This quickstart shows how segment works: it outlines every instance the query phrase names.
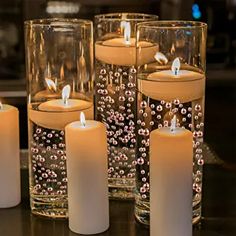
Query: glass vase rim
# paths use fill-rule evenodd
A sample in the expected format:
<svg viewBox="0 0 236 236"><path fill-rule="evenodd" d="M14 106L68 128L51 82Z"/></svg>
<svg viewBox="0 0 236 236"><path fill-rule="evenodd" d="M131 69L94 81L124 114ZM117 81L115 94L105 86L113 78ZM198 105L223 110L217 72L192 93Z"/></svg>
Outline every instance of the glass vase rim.
<svg viewBox="0 0 236 236"><path fill-rule="evenodd" d="M127 12L118 12L116 13L112 13L98 14L94 16L94 19L97 20L115 21L125 20L130 21L141 21L151 19L154 21L154 19L158 20L159 18L159 16L154 14L141 13ZM122 15L131 16L133 16L133 18L126 18L122 19ZM143 17L145 18L139 18L134 16L138 16Z"/></svg>
<svg viewBox="0 0 236 236"><path fill-rule="evenodd" d="M41 18L37 19L25 20L24 23L25 26L56 26L64 26L61 24L60 25L58 24L52 25L52 23L62 23L66 23L65 27L69 25L71 26L76 25L85 25L90 26L94 23L90 20L85 19L71 18Z"/></svg>
<svg viewBox="0 0 236 236"><path fill-rule="evenodd" d="M137 24L137 29L142 28L149 28L164 29L184 29L203 28L207 28L207 23L199 21L183 20L156 20L158 21L153 21L141 22Z"/></svg>

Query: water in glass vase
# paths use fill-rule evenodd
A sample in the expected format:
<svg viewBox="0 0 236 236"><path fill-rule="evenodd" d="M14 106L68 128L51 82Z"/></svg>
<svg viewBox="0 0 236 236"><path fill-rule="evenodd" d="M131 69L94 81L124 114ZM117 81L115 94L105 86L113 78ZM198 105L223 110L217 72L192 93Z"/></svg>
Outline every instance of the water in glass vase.
<svg viewBox="0 0 236 236"><path fill-rule="evenodd" d="M204 96L198 97L197 99L185 101L177 98L170 101L162 100L156 100L139 92L138 99L138 117L137 123L138 125L137 130L138 134L137 139L136 175L135 207L135 215L138 221L147 225L149 224L149 215L150 211L149 194L150 189L149 182L149 136L151 131L163 126L170 126L170 122L174 115L176 114L178 126L191 130L193 133L193 224L198 222L200 220L201 212L202 182L202 167L204 162L202 152L204 120Z"/></svg>
<svg viewBox="0 0 236 236"><path fill-rule="evenodd" d="M96 108L95 115L97 120L101 121L106 125L107 131L108 157L108 172L109 194L111 198L127 199L131 199L134 197L135 175L135 158L136 138L135 134L136 116L136 81L135 83L136 69L132 66L120 66L103 63L96 59L96 97L95 95Z"/></svg>
<svg viewBox="0 0 236 236"><path fill-rule="evenodd" d="M67 211L68 207L67 202L67 183L66 160L65 145L64 130L61 130L46 128L33 121L29 118L29 166L31 205L32 213L38 215L54 218L63 218L67 217ZM42 112L35 109L33 113L29 111L29 114L35 114L39 119L42 113L46 114L46 112Z"/></svg>

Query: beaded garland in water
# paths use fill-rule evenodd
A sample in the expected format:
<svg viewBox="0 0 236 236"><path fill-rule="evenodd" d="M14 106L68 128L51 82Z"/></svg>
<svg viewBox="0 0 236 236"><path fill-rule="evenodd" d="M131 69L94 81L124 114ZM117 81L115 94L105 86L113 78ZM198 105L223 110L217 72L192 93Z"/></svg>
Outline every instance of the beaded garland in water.
<svg viewBox="0 0 236 236"><path fill-rule="evenodd" d="M121 67L109 65L108 64L104 67L99 63L97 72L98 76L96 83L96 99L95 97L96 105L96 119L105 123L107 130L108 160L108 171L109 189L110 197L127 199L125 198L133 198L133 193L135 181L135 156L136 138L135 134L136 116L136 85L135 81L136 71L135 67Z"/></svg>
<svg viewBox="0 0 236 236"><path fill-rule="evenodd" d="M60 130L53 130L41 127L37 125L32 123L32 132L30 141L31 157L31 166L30 173L31 175L30 190L32 198L31 200L32 212L35 214L53 217L67 217L67 182L66 161L65 144L64 135L64 131Z"/></svg>

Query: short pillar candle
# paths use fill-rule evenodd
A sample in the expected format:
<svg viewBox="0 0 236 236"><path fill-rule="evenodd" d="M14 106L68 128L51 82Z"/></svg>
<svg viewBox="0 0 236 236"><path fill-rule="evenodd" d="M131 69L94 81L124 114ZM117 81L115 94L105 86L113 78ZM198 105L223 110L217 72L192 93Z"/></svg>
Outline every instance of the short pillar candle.
<svg viewBox="0 0 236 236"><path fill-rule="evenodd" d="M21 199L20 180L20 167L19 144L19 114L18 109L12 106L0 103L0 164L0 208L4 208L11 207L15 206L19 204Z"/></svg>
<svg viewBox="0 0 236 236"><path fill-rule="evenodd" d="M82 111L81 116L81 121L72 122L72 123L66 126L65 131L66 142L67 162L68 188L69 221L69 227L73 232L83 234L95 234L103 232L107 230L109 226L109 213L108 190L107 167L107 155L106 132L105 124L92 120L85 121L84 114Z"/></svg>

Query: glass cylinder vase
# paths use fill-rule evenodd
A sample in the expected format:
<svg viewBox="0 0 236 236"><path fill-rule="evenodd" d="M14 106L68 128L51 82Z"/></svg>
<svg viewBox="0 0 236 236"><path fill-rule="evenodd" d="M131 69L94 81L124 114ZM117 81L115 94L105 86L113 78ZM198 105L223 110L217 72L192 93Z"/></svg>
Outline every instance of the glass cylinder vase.
<svg viewBox="0 0 236 236"><path fill-rule="evenodd" d="M201 217L202 177L202 167L204 162L202 153L203 143L204 115L205 77L206 43L207 25L201 22L175 21L158 21L147 23L140 23L137 27L137 81L138 87L137 110L137 146L136 169L135 213L138 222L149 225L149 215L150 211L149 192L151 187L149 183L149 139L151 131L163 127L171 126L171 120L176 116L177 122L177 126L185 128L193 132L193 223L197 223ZM140 46L143 42L150 43L156 46L157 49L154 56L150 53L148 63L144 64L140 63L143 59L144 50ZM172 150L176 147L168 147Z"/></svg>
<svg viewBox="0 0 236 236"><path fill-rule="evenodd" d="M69 123L79 119L81 110L85 113L87 119L93 119L93 54L93 43L92 22L86 20L68 19L40 19L40 20L25 21L26 75L28 83L28 123L29 145L29 170L30 200L32 213L37 215L56 218L62 218L67 217L67 182L65 141L64 130L65 126Z"/></svg>
<svg viewBox="0 0 236 236"><path fill-rule="evenodd" d="M154 20L159 17L152 15L130 13L115 13L111 14L99 15L95 16L95 30L96 34L95 51L95 80L96 84L95 91L95 115L96 119L105 123L107 128L108 158L108 169L109 193L111 198L124 199L131 199L134 197L135 175L135 158L136 138L135 134L136 118L136 72L135 65L136 61L135 48L136 24L139 22ZM154 49L149 47L149 43L142 46L151 53L155 53Z"/></svg>

